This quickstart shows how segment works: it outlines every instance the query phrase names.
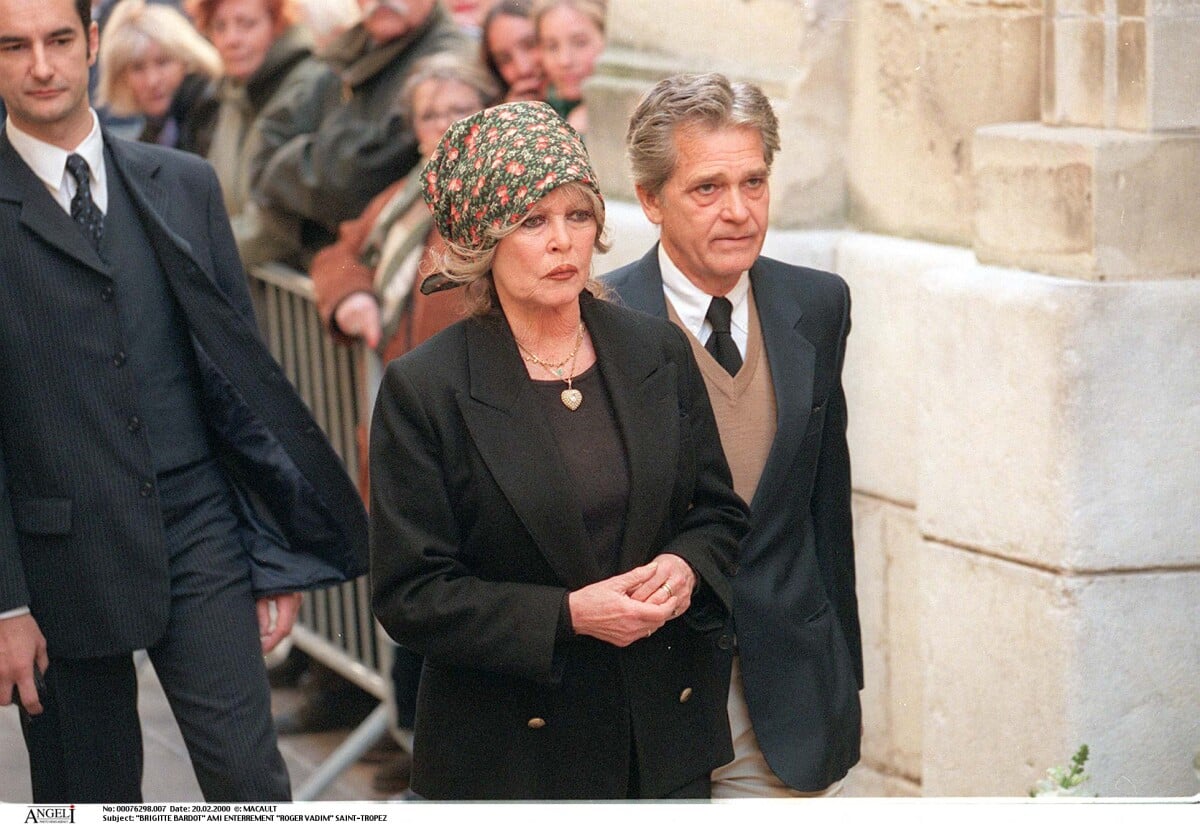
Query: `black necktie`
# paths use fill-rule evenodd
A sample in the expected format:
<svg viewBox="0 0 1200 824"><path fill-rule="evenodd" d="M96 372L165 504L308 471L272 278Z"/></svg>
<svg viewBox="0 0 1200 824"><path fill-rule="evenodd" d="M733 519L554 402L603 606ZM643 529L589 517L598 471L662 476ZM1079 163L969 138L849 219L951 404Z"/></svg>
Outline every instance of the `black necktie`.
<svg viewBox="0 0 1200 824"><path fill-rule="evenodd" d="M724 297L714 297L710 304L706 317L712 327L712 332L705 345L706 349L723 368L731 375L736 375L742 364L742 358L730 332L731 325L732 303Z"/></svg>
<svg viewBox="0 0 1200 824"><path fill-rule="evenodd" d="M66 168L77 182L77 190L70 204L71 217L80 227L84 234L95 249L99 251L101 238L103 233L103 214L91 197L89 167L85 159L77 154L70 154L66 161Z"/></svg>

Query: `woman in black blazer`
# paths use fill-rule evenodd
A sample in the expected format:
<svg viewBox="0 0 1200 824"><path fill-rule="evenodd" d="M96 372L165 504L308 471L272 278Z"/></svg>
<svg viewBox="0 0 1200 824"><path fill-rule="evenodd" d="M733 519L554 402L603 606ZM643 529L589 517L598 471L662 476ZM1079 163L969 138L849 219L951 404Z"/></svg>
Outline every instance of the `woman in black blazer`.
<svg viewBox="0 0 1200 824"><path fill-rule="evenodd" d="M747 527L747 509L734 493L704 385L684 336L669 323L607 303L590 277L592 250L602 248L603 204L585 151L575 132L543 103L510 103L467 118L450 127L426 169L426 198L451 251L422 290L463 286L475 313L389 365L376 403L370 448L373 600L376 614L393 639L427 658L417 705L412 789L433 799L563 799L708 797L708 772L732 758L726 707L730 663L727 632L734 553Z"/></svg>

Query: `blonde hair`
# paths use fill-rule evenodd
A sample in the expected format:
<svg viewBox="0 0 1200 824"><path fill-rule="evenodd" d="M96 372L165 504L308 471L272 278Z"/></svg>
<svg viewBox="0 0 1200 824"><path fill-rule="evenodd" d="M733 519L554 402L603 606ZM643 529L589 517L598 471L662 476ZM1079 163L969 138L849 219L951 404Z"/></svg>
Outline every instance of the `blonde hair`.
<svg viewBox="0 0 1200 824"><path fill-rule="evenodd" d="M575 10L594 23L602 35L606 34L607 0L534 0L531 13L536 28L540 28L541 21L545 14L554 9L565 6Z"/></svg>
<svg viewBox="0 0 1200 824"><path fill-rule="evenodd" d="M462 246L447 240L445 252L434 256L435 269L447 279L462 285L465 292L463 302L467 314L478 317L490 314L498 308L498 299L492 275L492 268L499 242L523 225L523 221L497 229L489 226L485 231L487 240L482 248L478 249ZM605 229L605 213L603 201L590 187L579 181L571 181L553 189L568 192L576 198L579 205L587 204L596 216L597 230L594 250L603 253L610 248ZM609 289L591 272L584 287L596 297L605 298Z"/></svg>
<svg viewBox="0 0 1200 824"><path fill-rule="evenodd" d="M144 0L121 0L114 9L105 27L99 50L98 61L100 67L96 98L97 105L107 106L114 115L123 116L138 114L131 91L123 78L127 69L152 42L184 64L187 73L200 73L216 79L222 72L222 63L219 53L192 25L181 13L169 6L161 4L149 4Z"/></svg>

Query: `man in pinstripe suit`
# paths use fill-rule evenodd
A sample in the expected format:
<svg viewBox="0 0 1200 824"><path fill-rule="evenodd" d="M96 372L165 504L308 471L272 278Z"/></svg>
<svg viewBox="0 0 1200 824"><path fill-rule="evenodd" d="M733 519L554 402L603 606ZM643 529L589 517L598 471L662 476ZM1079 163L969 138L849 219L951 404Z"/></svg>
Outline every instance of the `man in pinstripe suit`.
<svg viewBox="0 0 1200 824"><path fill-rule="evenodd" d="M88 0L0 0L0 93L9 111L0 140L0 440L0 703L20 703L35 800L42 803L140 801L142 756L131 651L147 649L179 724L207 800L288 799L289 779L275 740L262 655L289 633L303 589L328 585L365 572L365 512L338 459L257 335L246 284L214 174L204 161L167 150L113 139L101 130L87 98L87 76L99 42Z"/></svg>

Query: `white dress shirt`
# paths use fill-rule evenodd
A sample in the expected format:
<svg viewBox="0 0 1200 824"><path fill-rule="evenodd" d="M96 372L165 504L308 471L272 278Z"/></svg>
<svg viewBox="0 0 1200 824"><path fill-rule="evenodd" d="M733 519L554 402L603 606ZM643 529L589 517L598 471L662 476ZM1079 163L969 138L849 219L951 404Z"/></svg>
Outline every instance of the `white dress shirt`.
<svg viewBox="0 0 1200 824"><path fill-rule="evenodd" d="M6 122L6 132L13 147L18 154L45 185L50 193L63 209L70 215L70 203L76 192L77 186L75 179L66 169L66 159L71 154L79 154L87 163L90 169L91 197L102 213L107 213L107 178L104 162L103 141L97 116L92 109L93 126L87 137L71 152L43 141L24 132L15 125L10 116Z"/></svg>
<svg viewBox="0 0 1200 824"><path fill-rule="evenodd" d="M660 242L658 256L665 294L685 328L690 331L703 345L711 334L712 328L706 317L713 296L702 291L676 266ZM731 335L744 360L748 343L749 317L749 303L748 298L750 287L748 272L744 270L733 288L724 296L732 303Z"/></svg>

